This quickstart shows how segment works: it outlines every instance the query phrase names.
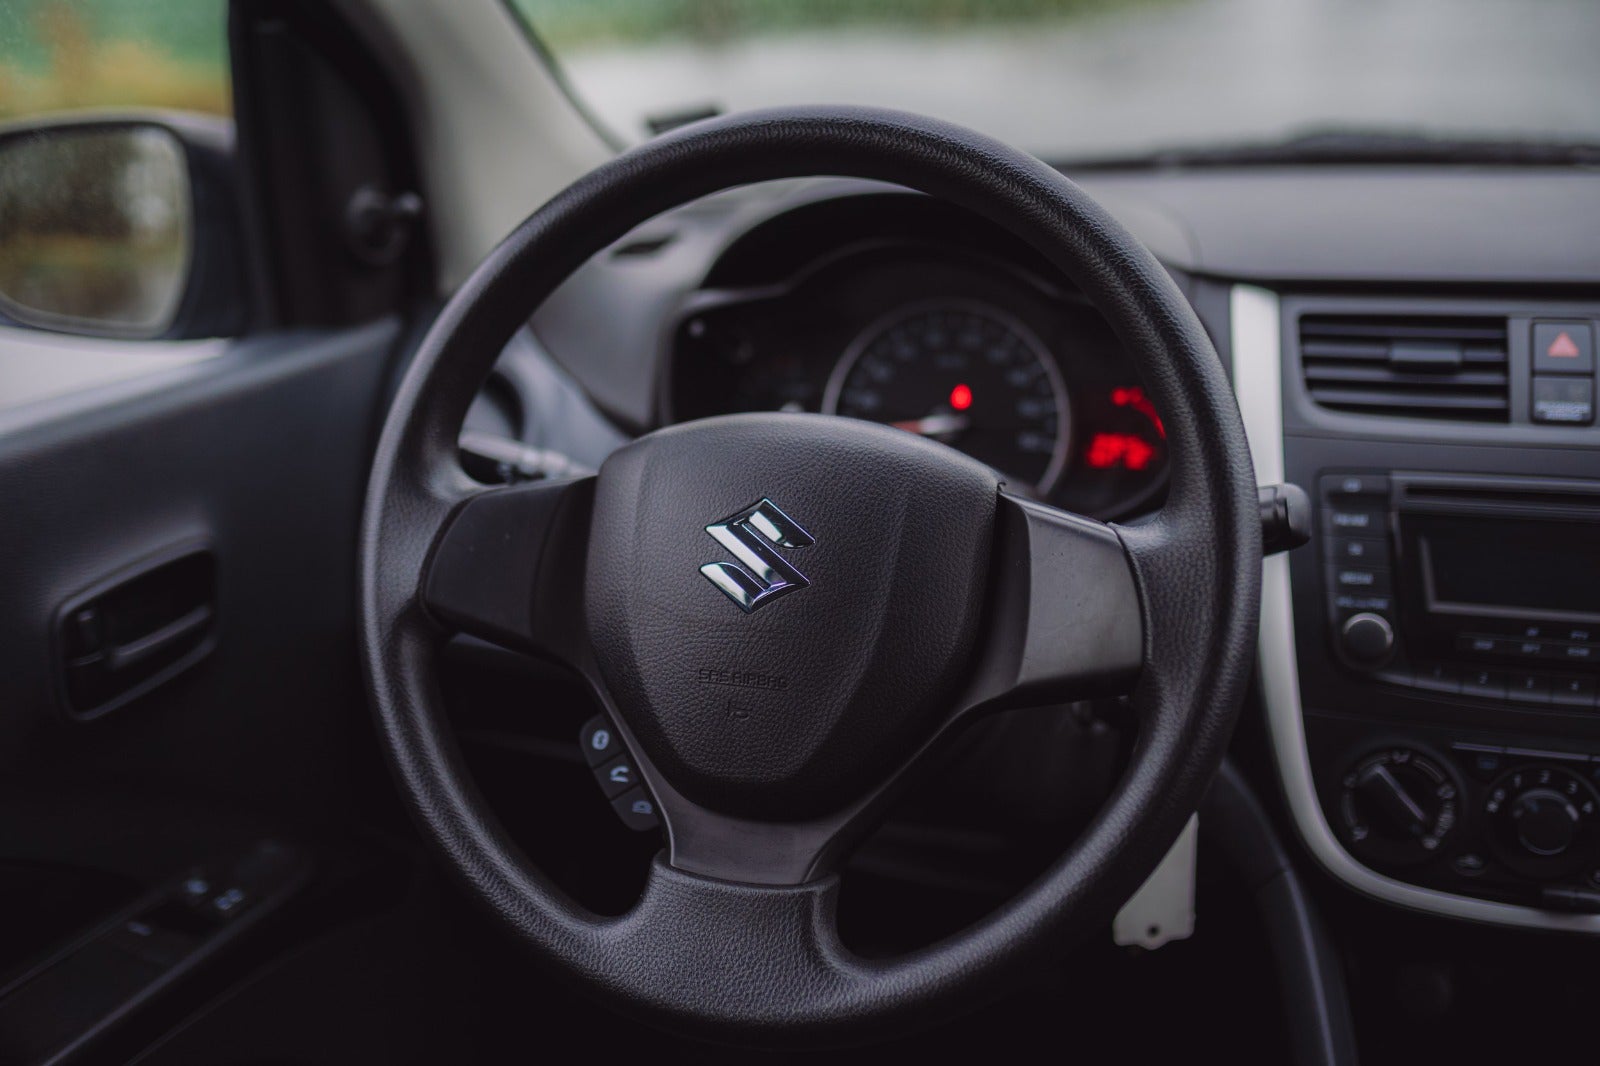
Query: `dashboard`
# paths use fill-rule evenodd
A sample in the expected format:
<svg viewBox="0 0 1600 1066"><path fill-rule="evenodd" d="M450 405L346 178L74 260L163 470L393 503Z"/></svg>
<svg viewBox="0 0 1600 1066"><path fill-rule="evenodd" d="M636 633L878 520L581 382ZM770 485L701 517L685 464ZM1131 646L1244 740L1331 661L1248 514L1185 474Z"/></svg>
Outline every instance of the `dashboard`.
<svg viewBox="0 0 1600 1066"><path fill-rule="evenodd" d="M764 253L760 271L746 274L741 265L751 254L735 246L711 281L686 299L673 328L663 386L663 423L747 411L817 412L880 422L948 444L997 469L1014 489L1098 518L1124 517L1159 503L1166 479L1167 453L1162 422L1104 320L1074 291L1013 249L959 237L960 226L940 232L947 210L900 197L866 228L853 225L858 205L850 205L848 220L828 211L807 212L806 226L840 227L840 241L817 251L814 232L800 245L791 219L779 226L789 232L751 234ZM783 263L783 273L774 274L773 254Z"/></svg>
<svg viewBox="0 0 1600 1066"><path fill-rule="evenodd" d="M1236 318L1262 320L1252 344L1235 337L1235 365L1277 369L1275 471L1308 489L1317 513L1313 544L1293 558L1269 560L1263 589L1262 672L1279 767L1299 827L1313 853L1343 880L1372 896L1417 910L1503 924L1600 932L1600 705L1595 696L1600 659L1600 430L1595 424L1593 348L1600 303L1551 291L1529 295L1270 294L1252 289L1238 302ZM1423 372L1415 360L1436 357L1442 362ZM1253 404L1259 426L1266 397Z"/></svg>
<svg viewBox="0 0 1600 1066"><path fill-rule="evenodd" d="M1261 484L1298 483L1315 507L1312 544L1265 562L1257 719L1299 839L1328 875L1363 896L1413 911L1494 924L1600 934L1600 514L1600 359L1600 178L1576 168L1439 167L1286 167L1086 174L1083 184L1166 264L1213 339L1235 383ZM533 335L615 425L632 434L692 418L745 411L800 410L871 419L952 444L999 470L1014 487L1089 516L1123 521L1161 506L1169 462L1160 420L1105 322L1052 266L979 219L904 190L841 178L738 190L688 206L630 234L577 273L533 319Z"/></svg>

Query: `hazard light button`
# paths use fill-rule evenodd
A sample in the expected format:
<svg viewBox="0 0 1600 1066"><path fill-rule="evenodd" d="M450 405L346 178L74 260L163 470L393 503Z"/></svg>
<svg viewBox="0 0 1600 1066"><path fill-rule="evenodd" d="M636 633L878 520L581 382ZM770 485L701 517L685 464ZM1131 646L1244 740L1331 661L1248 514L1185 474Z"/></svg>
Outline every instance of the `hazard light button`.
<svg viewBox="0 0 1600 1066"><path fill-rule="evenodd" d="M1593 373L1595 365L1593 333L1591 323L1584 321L1536 321L1533 325L1533 372L1538 373Z"/></svg>

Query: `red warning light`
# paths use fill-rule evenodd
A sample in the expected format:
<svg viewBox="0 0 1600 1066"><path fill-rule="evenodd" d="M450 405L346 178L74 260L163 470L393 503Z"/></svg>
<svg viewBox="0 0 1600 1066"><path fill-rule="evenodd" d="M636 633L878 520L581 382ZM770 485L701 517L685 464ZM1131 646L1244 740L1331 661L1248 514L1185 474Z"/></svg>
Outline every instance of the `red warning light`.
<svg viewBox="0 0 1600 1066"><path fill-rule="evenodd" d="M1097 433L1091 438L1084 460L1090 468L1107 469L1121 467L1135 471L1145 470L1155 455L1154 447L1135 434L1115 433Z"/></svg>
<svg viewBox="0 0 1600 1066"><path fill-rule="evenodd" d="M1153 404L1146 395L1141 386L1127 386L1112 389L1111 398L1113 405L1129 407L1147 417L1163 439L1165 435L1164 426Z"/></svg>
<svg viewBox="0 0 1600 1066"><path fill-rule="evenodd" d="M1551 358L1576 358L1580 357L1580 351L1574 339L1565 331L1561 331L1548 346L1546 355Z"/></svg>
<svg viewBox="0 0 1600 1066"><path fill-rule="evenodd" d="M970 408L973 402L973 394L971 388L963 382L952 387L949 397L949 404L954 411L964 411Z"/></svg>

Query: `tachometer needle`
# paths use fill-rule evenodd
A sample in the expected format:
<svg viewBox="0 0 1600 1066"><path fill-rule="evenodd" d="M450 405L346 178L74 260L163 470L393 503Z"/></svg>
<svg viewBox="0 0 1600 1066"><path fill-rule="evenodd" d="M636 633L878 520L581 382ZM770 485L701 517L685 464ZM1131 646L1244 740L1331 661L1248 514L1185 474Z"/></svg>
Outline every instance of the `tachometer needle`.
<svg viewBox="0 0 1600 1066"><path fill-rule="evenodd" d="M889 424L894 428L925 436L938 436L958 432L970 427L970 420L967 416L952 414L933 414L920 419L893 422Z"/></svg>

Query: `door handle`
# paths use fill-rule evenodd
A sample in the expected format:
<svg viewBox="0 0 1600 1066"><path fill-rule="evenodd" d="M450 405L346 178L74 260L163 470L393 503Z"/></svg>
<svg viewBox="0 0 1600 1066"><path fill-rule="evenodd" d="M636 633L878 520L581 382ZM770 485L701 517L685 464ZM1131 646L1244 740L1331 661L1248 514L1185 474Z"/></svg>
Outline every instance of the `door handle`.
<svg viewBox="0 0 1600 1066"><path fill-rule="evenodd" d="M175 620L143 636L120 643L108 649L105 654L105 668L114 673L181 645L209 626L215 612L211 604L203 604L194 608Z"/></svg>
<svg viewBox="0 0 1600 1066"><path fill-rule="evenodd" d="M63 696L69 715L91 719L129 702L184 671L209 654L216 642L217 619L215 559L209 550L192 544L169 551L100 583L64 606L57 616L56 642Z"/></svg>

